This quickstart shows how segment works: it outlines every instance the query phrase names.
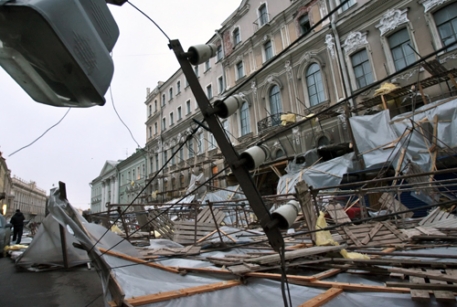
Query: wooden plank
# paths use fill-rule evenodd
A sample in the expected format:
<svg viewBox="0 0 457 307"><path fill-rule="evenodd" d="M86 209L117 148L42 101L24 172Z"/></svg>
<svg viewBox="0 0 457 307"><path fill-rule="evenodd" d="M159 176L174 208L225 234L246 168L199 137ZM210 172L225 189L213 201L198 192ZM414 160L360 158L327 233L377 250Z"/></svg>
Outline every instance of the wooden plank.
<svg viewBox="0 0 457 307"><path fill-rule="evenodd" d="M440 211L440 208L438 207L432 211L417 224L420 226L425 225L427 223L432 219L433 219L436 214Z"/></svg>
<svg viewBox="0 0 457 307"><path fill-rule="evenodd" d="M140 264L170 272L175 273L180 273L177 269L161 265L161 264L154 263L152 262L146 261L142 259L134 257L119 253L99 247L98 249L103 253L106 254L126 260Z"/></svg>
<svg viewBox="0 0 457 307"><path fill-rule="evenodd" d="M228 271L229 269L233 274L238 275L245 274L259 269L262 268L260 265L245 263L244 263L240 265L236 265L228 267Z"/></svg>
<svg viewBox="0 0 457 307"><path fill-rule="evenodd" d="M285 252L285 260L289 260L304 257L331 252L339 251L346 246L317 246L298 250L290 251ZM247 259L246 262L264 264L268 263L279 262L280 258L279 254L274 254L251 259Z"/></svg>
<svg viewBox="0 0 457 307"><path fill-rule="evenodd" d="M401 240L404 241L408 241L408 238L393 225L388 221L383 221L379 223L381 223L387 228Z"/></svg>
<svg viewBox="0 0 457 307"><path fill-rule="evenodd" d="M361 240L361 243L365 245L370 241L383 226L383 224L379 223L377 223L375 227L367 234L365 238Z"/></svg>
<svg viewBox="0 0 457 307"><path fill-rule="evenodd" d="M456 291L457 289L457 285L443 284L427 283L421 284L423 283L402 282L393 282L387 281L385 286L392 287L397 287L407 289L405 288L412 289L418 289L436 291L440 291L444 290L449 291Z"/></svg>
<svg viewBox="0 0 457 307"><path fill-rule="evenodd" d="M342 290L344 289L338 288L333 287L331 288L325 292L311 299L300 305L298 306L301 307L317 307L321 306L325 304L344 291Z"/></svg>
<svg viewBox="0 0 457 307"><path fill-rule="evenodd" d="M320 273L312 275L312 277L313 277L318 280L324 279L329 277L332 276L336 275L341 272L341 269L330 269L325 271L324 271Z"/></svg>
<svg viewBox="0 0 457 307"><path fill-rule="evenodd" d="M178 290L163 292L142 296L126 299L125 301L133 306L141 306L147 304L149 304L166 301L173 299L204 293L225 289L243 284L238 280L231 280L212 284L187 288ZM117 306L110 303L111 306Z"/></svg>
<svg viewBox="0 0 457 307"><path fill-rule="evenodd" d="M435 297L435 299L439 302L445 302L454 301L455 303L455 297L452 291L435 290L433 293ZM447 282L442 280L438 280L436 279L436 275L444 275L439 271L426 269L427 275L429 274L433 274L433 280L430 276L430 284L445 285L447 285Z"/></svg>
<svg viewBox="0 0 457 307"><path fill-rule="evenodd" d="M349 227L344 226L342 228L344 232L352 241L356 246L361 246L363 245L358 239L351 231L349 228Z"/></svg>
<svg viewBox="0 0 457 307"><path fill-rule="evenodd" d="M425 278L429 278L431 280L436 280L453 282L457 283L457 277L449 276L451 275L442 274L438 271L433 270L429 270L425 271L409 269L397 268L391 268L387 271L394 273L399 273L404 274L409 276L413 276Z"/></svg>
<svg viewBox="0 0 457 307"><path fill-rule="evenodd" d="M352 222L340 204L331 204L327 205L326 210L336 224L345 223L350 223Z"/></svg>
<svg viewBox="0 0 457 307"><path fill-rule="evenodd" d="M311 198L311 194L310 193L309 188L305 181L301 181L296 184L295 188L297 192L297 197L300 203L301 207L307 226L309 230L316 230L317 213L318 214L314 208ZM312 241L315 242L316 238L316 235L313 231L310 235Z"/></svg>

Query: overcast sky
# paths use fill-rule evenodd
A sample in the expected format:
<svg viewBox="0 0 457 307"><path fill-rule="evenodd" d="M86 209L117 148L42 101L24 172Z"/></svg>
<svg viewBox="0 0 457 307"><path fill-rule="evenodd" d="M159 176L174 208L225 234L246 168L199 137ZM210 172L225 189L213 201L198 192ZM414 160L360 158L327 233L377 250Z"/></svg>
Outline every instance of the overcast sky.
<svg viewBox="0 0 457 307"><path fill-rule="evenodd" d="M109 91L105 94L106 106L83 109L72 109L62 122L31 146L11 156L13 152L30 143L62 118L68 109L53 107L35 102L22 90L4 70L0 68L0 149L12 174L27 181L34 181L49 194L49 190L60 181L66 182L68 199L74 207L85 209L90 205L90 182L98 176L106 160L124 159L135 151L137 145L118 118L113 108ZM144 103L146 96L146 88L154 88L158 81L164 81L180 67L173 53L167 46L168 41L152 23L127 3L120 7L109 5L120 30L120 36L113 51L115 70L111 86L114 103L121 117L131 130L136 141L143 147L146 139L146 107ZM133 4L141 9L161 27L171 39L179 39L185 51L191 45L206 43L229 15L239 6L242 0L170 0L166 1L132 0Z"/></svg>

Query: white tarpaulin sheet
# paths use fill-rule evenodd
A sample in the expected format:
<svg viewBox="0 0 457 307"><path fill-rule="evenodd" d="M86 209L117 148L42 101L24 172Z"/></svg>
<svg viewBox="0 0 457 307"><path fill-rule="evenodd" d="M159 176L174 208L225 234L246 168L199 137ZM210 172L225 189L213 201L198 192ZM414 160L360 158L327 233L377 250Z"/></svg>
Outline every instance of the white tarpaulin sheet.
<svg viewBox="0 0 457 307"><path fill-rule="evenodd" d="M350 121L356 144L359 151L363 156L365 164L367 168L380 163L391 162L396 165L400 157L400 152L403 147L406 151L403 162L403 166L410 160L421 167L425 171L429 171L431 161L429 149L433 141L433 128L436 116L437 122L437 146L445 148L446 146L453 147L457 146L457 99L439 101L429 104L417 109L414 113L410 112L395 116L391 121L388 109L374 115L359 116L351 117Z"/></svg>
<svg viewBox="0 0 457 307"><path fill-rule="evenodd" d="M352 152L347 154L325 162L317 164L301 170L296 170L292 173L282 176L279 180L277 187L277 194L286 194L295 193L295 185L299 182L303 180L310 186L314 188L318 188L337 185L341 182L343 175L353 168L352 160L354 155Z"/></svg>

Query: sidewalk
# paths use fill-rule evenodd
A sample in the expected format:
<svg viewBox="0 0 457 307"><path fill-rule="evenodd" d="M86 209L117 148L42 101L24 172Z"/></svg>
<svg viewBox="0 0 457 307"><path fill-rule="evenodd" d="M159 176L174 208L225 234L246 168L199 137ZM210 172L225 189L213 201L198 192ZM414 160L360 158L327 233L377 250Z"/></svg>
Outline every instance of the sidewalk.
<svg viewBox="0 0 457 307"><path fill-rule="evenodd" d="M9 257L5 258L0 258L0 306L5 307L21 307L25 306L44 307L56 307L60 306L71 307L104 307L101 283L97 273L93 267L90 271L86 266L81 266L67 270L63 269L53 271L41 272L17 271L13 261Z"/></svg>

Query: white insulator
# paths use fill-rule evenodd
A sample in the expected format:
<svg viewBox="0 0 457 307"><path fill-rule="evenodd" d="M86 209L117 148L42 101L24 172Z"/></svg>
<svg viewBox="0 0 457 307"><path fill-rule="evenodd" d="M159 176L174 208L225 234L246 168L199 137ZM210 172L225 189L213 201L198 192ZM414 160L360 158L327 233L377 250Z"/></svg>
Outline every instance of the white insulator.
<svg viewBox="0 0 457 307"><path fill-rule="evenodd" d="M291 227L295 221L296 218L300 209L299 202L294 200L290 200L289 202L275 210L272 214L272 220L277 219L278 221L278 227L281 229L287 229Z"/></svg>
<svg viewBox="0 0 457 307"><path fill-rule="evenodd" d="M227 98L227 99L223 101L219 100L214 103L214 107L217 111L216 114L221 118L227 118L237 111L241 106L243 102L243 98L238 95L234 95Z"/></svg>
<svg viewBox="0 0 457 307"><path fill-rule="evenodd" d="M196 65L201 64L205 62L216 55L216 51L217 49L215 45L213 44L204 44L206 45L201 45L191 46L188 50L189 57L188 58L189 62L193 65Z"/></svg>
<svg viewBox="0 0 457 307"><path fill-rule="evenodd" d="M253 146L242 153L240 156L241 159L245 159L247 161L243 164L247 167L248 170L252 170L256 168L257 168L264 163L268 155L266 148L258 146Z"/></svg>

